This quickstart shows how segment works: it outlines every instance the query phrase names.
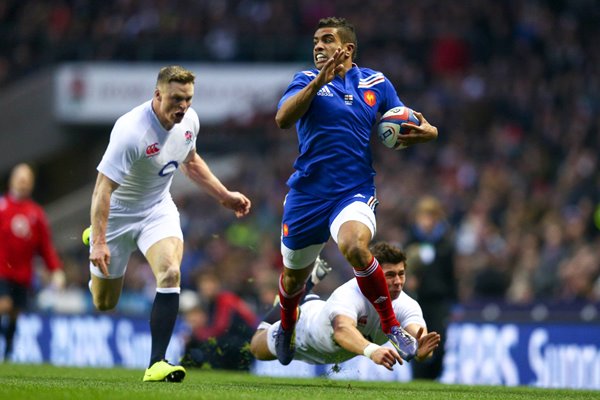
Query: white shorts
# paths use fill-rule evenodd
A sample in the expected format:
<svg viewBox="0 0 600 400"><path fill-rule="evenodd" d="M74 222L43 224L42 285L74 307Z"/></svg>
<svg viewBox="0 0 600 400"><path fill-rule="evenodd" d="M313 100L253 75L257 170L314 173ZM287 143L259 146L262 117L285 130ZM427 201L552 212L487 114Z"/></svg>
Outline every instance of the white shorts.
<svg viewBox="0 0 600 400"><path fill-rule="evenodd" d="M333 338L333 328L328 318L321 319L315 317L322 311L325 304L324 300L311 300L301 305L301 313L295 327L295 342L296 350L294 359L313 364L325 364L331 362L335 362L341 352L343 354L349 354L334 343ZM281 322L280 320L269 326L265 323L258 327L267 330L267 347L272 355L276 356L275 342L275 338ZM353 355L344 357L351 358Z"/></svg>
<svg viewBox="0 0 600 400"><path fill-rule="evenodd" d="M357 221L367 226L371 232L371 238L373 238L376 232L376 219L374 211L370 206L362 202L354 202L343 208L330 225L330 235L337 244L340 227L347 221ZM325 245L326 243L311 245L301 249L293 250L284 245L283 240L281 243L281 253L283 257L283 263L286 268L295 269L303 269L312 264L315 260Z"/></svg>
<svg viewBox="0 0 600 400"><path fill-rule="evenodd" d="M148 249L154 244L167 237L176 237L183 241L183 236L180 224L179 213L172 199L168 197L148 209L135 209L115 200L111 200L106 236L107 242L111 255L111 260L108 267L109 277L103 275L99 268L90 263L90 271L93 275L105 279L114 279L122 277L125 273L131 253L138 249L145 255ZM90 238L90 253L93 246L93 238Z"/></svg>

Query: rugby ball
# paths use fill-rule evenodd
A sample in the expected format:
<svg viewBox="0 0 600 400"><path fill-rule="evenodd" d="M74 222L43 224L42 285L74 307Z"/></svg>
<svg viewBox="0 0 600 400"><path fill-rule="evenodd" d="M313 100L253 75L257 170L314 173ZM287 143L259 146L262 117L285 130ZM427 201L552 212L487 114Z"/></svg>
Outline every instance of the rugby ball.
<svg viewBox="0 0 600 400"><path fill-rule="evenodd" d="M413 110L407 107L402 106L393 108L384 113L380 119L377 128L377 134L380 141L388 148L401 149L407 146L398 143L398 139L399 135L406 134L410 131L410 127L401 127L403 123L411 124L417 126L421 125Z"/></svg>

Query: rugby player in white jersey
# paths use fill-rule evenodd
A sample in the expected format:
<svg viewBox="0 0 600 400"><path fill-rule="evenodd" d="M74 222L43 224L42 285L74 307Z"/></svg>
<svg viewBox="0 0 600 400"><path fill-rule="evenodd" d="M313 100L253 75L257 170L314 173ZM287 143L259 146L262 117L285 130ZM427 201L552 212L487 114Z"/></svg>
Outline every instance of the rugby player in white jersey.
<svg viewBox="0 0 600 400"><path fill-rule="evenodd" d="M195 111L190 107L194 93L195 74L179 66L168 66L160 70L152 99L131 110L115 122L105 154L97 168L98 174L91 205L90 289L95 307L102 312L116 308L122 289L123 278L130 255L137 248L144 254L155 276L157 289L150 317L152 346L149 366L142 381L181 381L185 376L185 368L166 363L165 356L178 314L180 286L180 267L183 251L183 238L178 211L169 192L174 173L180 166L187 177L240 217L249 213L251 201L241 193L228 190L211 171L206 163L196 152L195 144L199 129L199 120Z"/></svg>
<svg viewBox="0 0 600 400"><path fill-rule="evenodd" d="M382 330L379 315L373 306L361 293L355 277L336 289L327 301L313 300L308 296L300 307L300 312L295 331L295 348L294 359L314 364L340 363L359 355L367 356L375 363L391 370L396 362L402 364L403 360L395 348L380 346L389 340ZM428 332L419 304L402 290L405 282L406 255L399 249L382 241L371 246L370 250L379 261L384 273L396 318L407 332L418 340L418 346L415 360L421 361L430 356L440 343L441 336L435 332ZM260 324L251 341L251 351L258 360L273 360L277 358L275 342L280 321L274 322L268 318L276 313L270 313L265 320Z"/></svg>

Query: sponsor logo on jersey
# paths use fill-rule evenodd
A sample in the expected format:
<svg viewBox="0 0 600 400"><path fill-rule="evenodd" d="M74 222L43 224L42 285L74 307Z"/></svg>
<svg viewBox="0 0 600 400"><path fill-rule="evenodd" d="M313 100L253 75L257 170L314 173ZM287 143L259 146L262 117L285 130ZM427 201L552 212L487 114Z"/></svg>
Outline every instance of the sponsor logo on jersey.
<svg viewBox="0 0 600 400"><path fill-rule="evenodd" d="M170 161L166 164L163 167L159 172L159 176L163 176L161 177L167 176L173 173L177 170L178 166L178 162L173 160L171 161Z"/></svg>
<svg viewBox="0 0 600 400"><path fill-rule="evenodd" d="M185 143L188 144L192 141L192 139L193 135L191 131L189 131L189 130L185 132Z"/></svg>
<svg viewBox="0 0 600 400"><path fill-rule="evenodd" d="M329 89L327 85L325 85L317 92L317 96L320 96L333 97L333 94Z"/></svg>
<svg viewBox="0 0 600 400"><path fill-rule="evenodd" d="M376 103L376 95L373 91L369 90L368 90L363 93L364 102L365 101L369 106L373 107Z"/></svg>
<svg viewBox="0 0 600 400"><path fill-rule="evenodd" d="M148 145L145 152L147 157L152 157L156 155L160 152L160 149L158 147L158 142Z"/></svg>
<svg viewBox="0 0 600 400"><path fill-rule="evenodd" d="M346 94L344 97L345 104L348 105L352 105L353 103L353 95L351 94Z"/></svg>
<svg viewBox="0 0 600 400"><path fill-rule="evenodd" d="M21 214L15 214L11 220L10 228L13 235L18 238L25 239L31 237L31 226L29 220L25 215Z"/></svg>

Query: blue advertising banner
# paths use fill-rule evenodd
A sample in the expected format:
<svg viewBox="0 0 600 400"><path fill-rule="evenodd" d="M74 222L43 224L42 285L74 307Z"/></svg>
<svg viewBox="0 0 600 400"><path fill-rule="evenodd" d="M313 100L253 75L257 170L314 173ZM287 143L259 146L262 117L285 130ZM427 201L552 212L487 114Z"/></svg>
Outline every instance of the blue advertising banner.
<svg viewBox="0 0 600 400"><path fill-rule="evenodd" d="M149 360L151 343L148 319L100 315L54 315L24 314L19 317L12 358L12 362L25 363L40 363L44 362L62 366L87 366L102 367L121 366L131 368L146 368ZM178 324L167 352L167 359L177 364L184 348L184 331L183 324ZM4 341L0 336L0 348L4 350Z"/></svg>
<svg viewBox="0 0 600 400"><path fill-rule="evenodd" d="M444 361L444 369L441 381L446 383L500 385L525 385L550 388L600 389L600 326L593 324L511 323L498 324L484 323L452 323L447 333L446 351Z"/></svg>
<svg viewBox="0 0 600 400"><path fill-rule="evenodd" d="M444 383L515 386L519 385L554 388L600 389L600 325L579 323L507 323L453 322L448 329L443 373L440 380ZM48 363L65 366L77 366L146 368L151 344L148 321L144 319L109 315L45 315L44 314L22 314L19 320L12 361L20 363ZM361 355L339 365L315 366L296 361L283 368L277 361L253 363L252 372L259 375L278 376L300 376L305 377L326 376L332 379L376 380L385 381L409 381L412 377L410 363L395 367L391 373ZM168 360L176 364L184 350L185 324L178 323L167 353ZM0 337L0 351L5 347Z"/></svg>

